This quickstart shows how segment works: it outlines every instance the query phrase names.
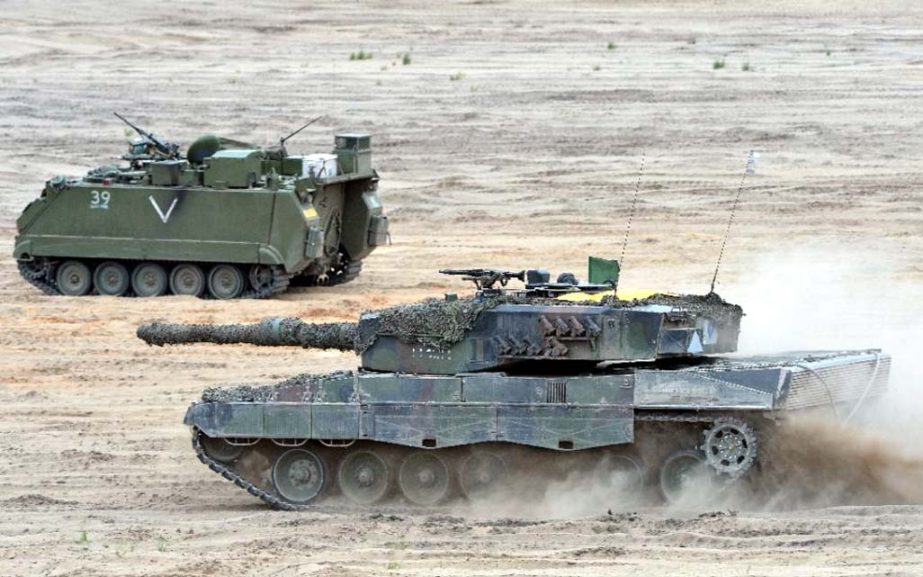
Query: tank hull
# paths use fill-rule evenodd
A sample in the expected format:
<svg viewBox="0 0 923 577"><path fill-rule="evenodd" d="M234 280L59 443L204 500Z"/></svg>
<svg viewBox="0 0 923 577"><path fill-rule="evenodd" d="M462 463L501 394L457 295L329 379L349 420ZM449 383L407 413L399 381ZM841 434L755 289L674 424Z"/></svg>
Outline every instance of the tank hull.
<svg viewBox="0 0 923 577"><path fill-rule="evenodd" d="M203 462L277 508L299 508L328 493L326 489L303 501L279 489L272 476L284 456L312 454L324 472L324 487L339 486L339 463L359 447L380 460L392 490L415 502L419 499L391 478L393 471L430 455L437 469L455 481L473 473L462 465L470 452L485 449L508 469L510 462L550 455L583 455L577 460L587 466L603 459L632 464L639 478L660 475L667 460L702 451L702 435L740 435L749 448L732 453L739 461L715 466L729 477L740 477L757 458L757 433L769 421L792 412L819 408L836 412L841 417L851 417L856 408L885 391L891 358L877 351L798 353L759 357L705 358L692 365L669 369L631 366L608 369L607 373L578 376L537 377L487 373L440 376L347 372L297 378L274 386L210 390L186 412L185 424L193 428L195 449ZM223 461L206 447L217 444L241 453ZM648 442L657 429L667 441Z"/></svg>

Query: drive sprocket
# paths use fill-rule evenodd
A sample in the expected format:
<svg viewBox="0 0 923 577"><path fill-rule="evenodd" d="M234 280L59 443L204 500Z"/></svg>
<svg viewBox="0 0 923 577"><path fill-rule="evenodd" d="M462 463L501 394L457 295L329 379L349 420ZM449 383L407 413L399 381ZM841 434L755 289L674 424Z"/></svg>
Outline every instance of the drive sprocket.
<svg viewBox="0 0 923 577"><path fill-rule="evenodd" d="M715 420L711 427L705 430L702 448L705 455L706 463L717 473L736 479L744 475L756 461L758 450L758 437L753 427L743 420L731 417L722 417Z"/></svg>

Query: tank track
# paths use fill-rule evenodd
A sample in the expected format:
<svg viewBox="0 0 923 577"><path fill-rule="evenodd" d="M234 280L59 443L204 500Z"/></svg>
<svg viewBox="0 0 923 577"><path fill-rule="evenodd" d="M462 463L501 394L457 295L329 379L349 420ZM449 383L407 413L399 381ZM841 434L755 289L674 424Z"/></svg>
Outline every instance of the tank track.
<svg viewBox="0 0 923 577"><path fill-rule="evenodd" d="M40 272L29 269L29 261L18 261L18 267L20 274L24 280L47 295L58 296L62 294L58 288L53 278L55 267L51 262ZM264 299L285 292L289 287L294 275L283 272L281 268L273 268L273 278L270 284L260 289L247 288L238 298L257 299ZM138 296L129 291L122 296L134 298ZM206 289L201 298L211 298ZM94 289L90 294L96 294ZM169 295L169 291L164 296Z"/></svg>
<svg viewBox="0 0 923 577"><path fill-rule="evenodd" d="M233 468L209 456L202 442L203 433L193 427L192 434L192 446L197 458L210 469L232 483L256 497L274 509L286 511L301 511L316 508L314 501L304 504L298 504L292 503L278 496L271 491L261 488L234 471ZM724 415L702 413L691 411L687 412L640 412L636 414L636 422L688 424L693 423L710 425L721 419ZM735 474L734 479L740 476ZM699 451L699 446L694 448Z"/></svg>
<svg viewBox="0 0 923 577"><path fill-rule="evenodd" d="M223 464L208 456L201 442L201 433L193 429L192 445L198 459L212 470L242 489L266 503L271 507L278 510L293 511L305 510L311 508L311 504L301 505L293 504L280 498L248 481Z"/></svg>

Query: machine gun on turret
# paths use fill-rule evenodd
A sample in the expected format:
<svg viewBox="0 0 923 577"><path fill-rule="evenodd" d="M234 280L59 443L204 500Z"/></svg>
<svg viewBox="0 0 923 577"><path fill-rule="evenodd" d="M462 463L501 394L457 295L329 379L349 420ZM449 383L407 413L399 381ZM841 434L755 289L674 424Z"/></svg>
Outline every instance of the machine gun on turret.
<svg viewBox="0 0 923 577"><path fill-rule="evenodd" d="M158 154L163 157L169 159L177 159L181 157L178 145L160 139L155 135L142 129L134 124L118 113L114 111L114 115L121 120L136 132L144 139L151 144ZM132 156L138 155L133 149Z"/></svg>
<svg viewBox="0 0 923 577"><path fill-rule="evenodd" d="M489 291L494 290L494 286L499 283L500 285L505 287L510 279L516 279L525 282L526 271L522 270L517 272L494 269L474 268L470 269L443 269L439 270L440 274L456 276L462 276L462 280L473 281L479 291Z"/></svg>

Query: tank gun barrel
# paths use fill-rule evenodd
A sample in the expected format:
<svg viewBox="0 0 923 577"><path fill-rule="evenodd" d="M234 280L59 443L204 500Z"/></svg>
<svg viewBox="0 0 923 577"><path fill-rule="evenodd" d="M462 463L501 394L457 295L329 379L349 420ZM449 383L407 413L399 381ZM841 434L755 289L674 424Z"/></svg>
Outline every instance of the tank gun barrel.
<svg viewBox="0 0 923 577"><path fill-rule="evenodd" d="M140 326L136 335L150 345L161 346L171 344L209 343L220 344L232 344L243 343L261 346L299 346L304 348L333 349L345 351L356 351L357 324L349 322L329 323L307 323L297 318L287 317L272 317L255 324L232 324L228 325L163 323L157 322Z"/></svg>

